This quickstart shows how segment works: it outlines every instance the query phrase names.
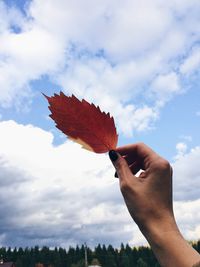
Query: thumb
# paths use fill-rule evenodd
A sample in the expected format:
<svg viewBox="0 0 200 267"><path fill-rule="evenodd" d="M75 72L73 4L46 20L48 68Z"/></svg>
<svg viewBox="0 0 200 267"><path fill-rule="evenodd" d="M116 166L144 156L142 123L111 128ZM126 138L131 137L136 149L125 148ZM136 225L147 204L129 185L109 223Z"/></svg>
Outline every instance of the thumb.
<svg viewBox="0 0 200 267"><path fill-rule="evenodd" d="M120 154L113 150L110 150L109 152L109 156L116 170L118 177L122 180L127 180L130 175L132 176L133 175L126 161Z"/></svg>

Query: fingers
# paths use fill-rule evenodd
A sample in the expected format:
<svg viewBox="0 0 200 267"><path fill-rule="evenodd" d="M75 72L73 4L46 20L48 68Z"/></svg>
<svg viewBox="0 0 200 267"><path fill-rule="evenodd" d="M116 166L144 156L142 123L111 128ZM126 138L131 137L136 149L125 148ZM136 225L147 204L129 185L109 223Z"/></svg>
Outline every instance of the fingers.
<svg viewBox="0 0 200 267"><path fill-rule="evenodd" d="M130 163L129 167L132 173L133 175L134 173L134 175L138 173L138 170L139 172L142 168L138 162L135 162L131 164ZM114 175L114 177L119 178L117 172L117 170Z"/></svg>
<svg viewBox="0 0 200 267"><path fill-rule="evenodd" d="M126 180L130 179L130 176L134 176L133 175L130 168L129 167L125 159L118 153L117 154L114 150L110 150L112 151L109 151L109 156L116 170L117 174L117 175L120 179L121 180Z"/></svg>
<svg viewBox="0 0 200 267"><path fill-rule="evenodd" d="M140 165L140 169L147 169L151 161L155 159L155 158L159 156L150 148L146 145L142 143L138 143L134 144L124 146L120 147L119 146L116 150L121 156L125 157L125 158L129 165L134 164L132 163L137 162L138 165Z"/></svg>
<svg viewBox="0 0 200 267"><path fill-rule="evenodd" d="M129 167L134 175L139 171L143 168L142 167L140 163L136 161L137 162L135 162L130 165L129 166Z"/></svg>

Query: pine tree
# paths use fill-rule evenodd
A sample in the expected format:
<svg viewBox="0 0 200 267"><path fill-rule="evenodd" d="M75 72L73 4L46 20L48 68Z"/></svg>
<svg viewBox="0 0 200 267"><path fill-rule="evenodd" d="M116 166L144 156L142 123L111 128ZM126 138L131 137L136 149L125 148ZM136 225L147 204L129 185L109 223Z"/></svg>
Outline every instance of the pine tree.
<svg viewBox="0 0 200 267"><path fill-rule="evenodd" d="M137 262L137 265L135 266L140 267L148 267L147 263L141 258L139 258Z"/></svg>
<svg viewBox="0 0 200 267"><path fill-rule="evenodd" d="M129 258L125 251L126 250L120 252L120 267L131 267Z"/></svg>
<svg viewBox="0 0 200 267"><path fill-rule="evenodd" d="M111 251L107 251L106 260L105 267L117 267L115 260L115 256L113 255Z"/></svg>
<svg viewBox="0 0 200 267"><path fill-rule="evenodd" d="M94 253L94 257L96 257L103 266L104 261L104 257L102 249L100 244L98 244L98 245L95 249Z"/></svg>

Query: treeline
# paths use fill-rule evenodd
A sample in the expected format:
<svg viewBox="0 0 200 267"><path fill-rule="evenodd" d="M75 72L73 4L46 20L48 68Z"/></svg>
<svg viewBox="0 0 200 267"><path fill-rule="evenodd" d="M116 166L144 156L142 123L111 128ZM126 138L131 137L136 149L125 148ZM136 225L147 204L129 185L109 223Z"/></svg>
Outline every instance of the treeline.
<svg viewBox="0 0 200 267"><path fill-rule="evenodd" d="M35 267L38 263L38 266L50 267L85 267L85 249L84 245L75 248L71 247L67 250L62 248L57 248L51 249L47 247L39 248L37 245L33 248L13 248L15 249L0 247L0 255L5 261L13 261L17 267ZM103 267L156 267L160 266L157 261L150 248L141 246L137 248L133 246L133 248L128 245L121 244L120 249L116 249L111 246L99 245L93 250L87 247L86 251L87 251L88 264L100 265ZM192 245L200 254L200 240Z"/></svg>

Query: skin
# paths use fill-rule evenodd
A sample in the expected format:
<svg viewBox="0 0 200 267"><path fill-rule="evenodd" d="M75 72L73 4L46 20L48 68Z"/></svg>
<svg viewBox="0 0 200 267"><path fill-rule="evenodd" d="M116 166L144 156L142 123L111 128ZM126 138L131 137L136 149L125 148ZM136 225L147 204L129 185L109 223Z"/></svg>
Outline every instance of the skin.
<svg viewBox="0 0 200 267"><path fill-rule="evenodd" d="M179 230L174 217L172 197L172 169L168 161L158 155L149 147L142 143L139 143L116 148L116 151L118 156L116 160L112 161L118 175L121 191L130 214L149 243L161 266L166 267L190 267L200 263L200 256L184 239ZM138 177L134 175L140 170L143 170Z"/></svg>

